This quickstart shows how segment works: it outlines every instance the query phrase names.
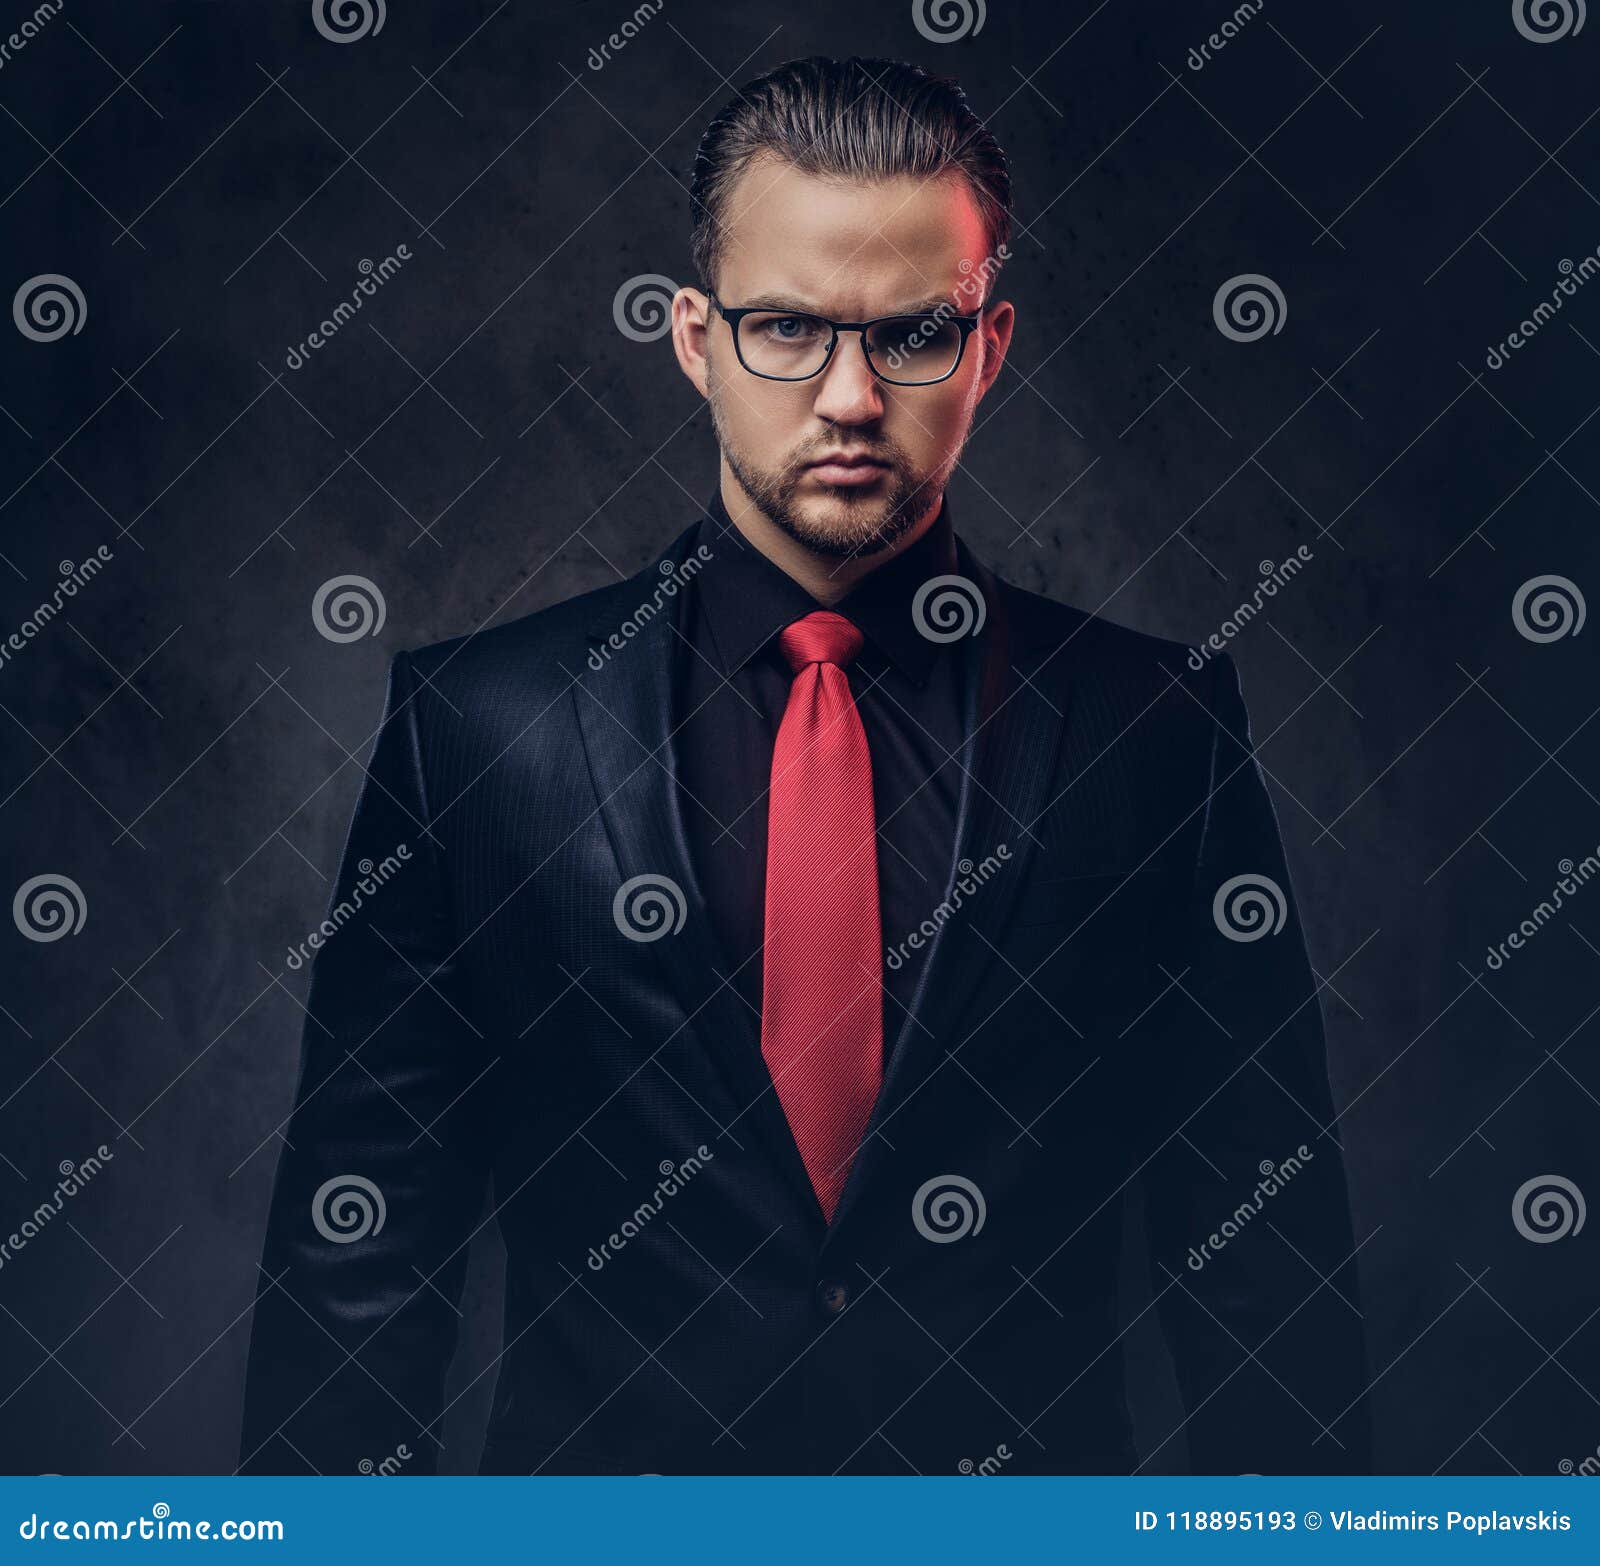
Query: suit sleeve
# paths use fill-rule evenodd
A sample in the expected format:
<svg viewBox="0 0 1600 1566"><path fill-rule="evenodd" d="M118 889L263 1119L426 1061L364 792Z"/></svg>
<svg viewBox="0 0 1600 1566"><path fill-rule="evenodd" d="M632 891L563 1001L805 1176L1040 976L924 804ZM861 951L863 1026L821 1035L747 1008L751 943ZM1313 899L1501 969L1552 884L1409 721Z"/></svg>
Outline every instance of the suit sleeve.
<svg viewBox="0 0 1600 1566"><path fill-rule="evenodd" d="M1194 1473L1370 1473L1368 1385L1352 1225L1342 1150L1332 1108L1321 1011L1274 808L1254 753L1236 667L1226 654L1215 662L1211 699L1211 763L1195 868L1159 1032L1162 1116L1154 1137L1166 1139L1142 1176L1158 1306L1185 1404L1191 1464Z"/></svg>
<svg viewBox="0 0 1600 1566"><path fill-rule="evenodd" d="M314 958L293 1113L284 1129L263 1250L247 1369L240 1461L241 1472L352 1474L390 1463L385 1472L426 1473L436 1471L444 1379L455 1343L468 1240L479 1217L487 1169L487 1137L481 1121L486 1049L464 998L440 847L430 832L413 673L403 652L391 665L385 714L366 773Z"/></svg>

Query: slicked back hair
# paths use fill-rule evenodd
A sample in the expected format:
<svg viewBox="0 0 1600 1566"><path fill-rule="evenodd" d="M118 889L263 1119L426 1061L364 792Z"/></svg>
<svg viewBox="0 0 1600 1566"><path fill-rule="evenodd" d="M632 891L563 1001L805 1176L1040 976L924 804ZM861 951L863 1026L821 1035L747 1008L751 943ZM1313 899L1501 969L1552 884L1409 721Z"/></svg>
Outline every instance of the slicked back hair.
<svg viewBox="0 0 1600 1566"><path fill-rule="evenodd" d="M691 181L692 257L703 288L712 288L722 253L722 230L730 190L751 159L762 153L774 154L804 173L868 182L902 176L960 175L971 189L987 232L987 248L994 270L1011 231L1011 186L1005 154L971 109L959 84L907 62L884 59L814 57L789 61L741 87L712 120L699 145Z"/></svg>

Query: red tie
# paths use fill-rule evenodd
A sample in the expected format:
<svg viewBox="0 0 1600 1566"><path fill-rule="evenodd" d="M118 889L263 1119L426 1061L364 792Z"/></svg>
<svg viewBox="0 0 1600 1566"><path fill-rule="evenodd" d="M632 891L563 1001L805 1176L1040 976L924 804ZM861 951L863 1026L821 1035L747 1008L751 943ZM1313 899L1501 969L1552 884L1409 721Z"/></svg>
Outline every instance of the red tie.
<svg viewBox="0 0 1600 1566"><path fill-rule="evenodd" d="M771 777L765 903L762 1051L822 1211L831 1220L879 1091L882 1073L882 974L873 787L868 744L844 668L862 648L862 633L837 612L817 611L783 629L778 641L795 674L774 748Z"/></svg>

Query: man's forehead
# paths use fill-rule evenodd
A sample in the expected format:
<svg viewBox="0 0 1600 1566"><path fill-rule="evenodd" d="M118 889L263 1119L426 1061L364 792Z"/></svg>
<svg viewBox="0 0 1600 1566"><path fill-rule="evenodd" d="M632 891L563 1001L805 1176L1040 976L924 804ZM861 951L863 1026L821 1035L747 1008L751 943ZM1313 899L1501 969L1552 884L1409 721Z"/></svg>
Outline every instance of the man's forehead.
<svg viewBox="0 0 1600 1566"><path fill-rule="evenodd" d="M922 298L947 298L984 255L986 231L970 189L958 174L892 177L864 182L808 173L776 157L760 154L743 168L725 207L719 290L747 297L752 290L786 294L813 303L895 293L903 305Z"/></svg>

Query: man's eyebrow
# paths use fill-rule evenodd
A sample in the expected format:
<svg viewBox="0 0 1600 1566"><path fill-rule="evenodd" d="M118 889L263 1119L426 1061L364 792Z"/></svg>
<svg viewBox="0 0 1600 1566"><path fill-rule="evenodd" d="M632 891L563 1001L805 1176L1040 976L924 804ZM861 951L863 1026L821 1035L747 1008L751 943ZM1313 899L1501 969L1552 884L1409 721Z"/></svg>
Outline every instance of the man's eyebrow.
<svg viewBox="0 0 1600 1566"><path fill-rule="evenodd" d="M759 295L745 303L741 308L792 311L796 313L825 317L827 312L816 304L791 295L768 293ZM949 298L929 296L899 308L885 312L881 318L949 312L953 307Z"/></svg>

